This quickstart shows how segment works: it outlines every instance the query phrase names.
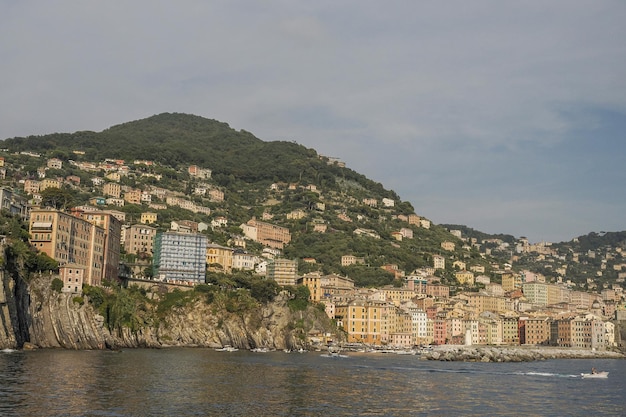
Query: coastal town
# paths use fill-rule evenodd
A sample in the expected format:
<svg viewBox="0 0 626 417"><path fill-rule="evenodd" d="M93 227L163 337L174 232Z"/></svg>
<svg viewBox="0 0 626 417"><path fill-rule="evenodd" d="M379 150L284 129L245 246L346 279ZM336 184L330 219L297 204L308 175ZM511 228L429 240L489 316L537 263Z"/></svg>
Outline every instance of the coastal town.
<svg viewBox="0 0 626 417"><path fill-rule="evenodd" d="M420 254L425 263L408 271L391 262L370 266L367 252L347 251L334 260L343 267L368 266L393 277L392 283L381 286L358 286L356 277L326 271L315 257L290 258L285 254L297 225L305 224L309 234L348 233L331 228L325 216L347 225L351 238L373 241L388 238L391 249L415 238L419 231L436 227L428 219L396 208L402 202L386 197L350 198L342 207L318 184L273 182L267 189L268 200L279 200L281 194L299 189L317 196L308 206L277 214L267 209L236 224L227 211L218 209L228 197L225 189L212 181L212 169L189 164L181 175L187 179L186 188L169 188L151 160L119 160L87 161L83 151L74 151L75 159L64 160L31 152L10 152L5 148L0 158L1 208L27 222L31 246L58 262L58 278L62 283L62 292L81 295L84 285L100 286L107 281L121 281L128 286L159 282L181 289L207 283L211 273L231 274L243 270L285 286L306 286L310 302L320 306L345 334L347 343L400 349L431 345L551 346L602 351L621 348L620 324L626 320L626 310L622 284L626 276L625 246L606 247L601 251L568 254L568 262L581 262L591 257L598 265L595 275L589 276L584 287L568 278L567 260L546 241L535 245L523 237L512 243L496 238L483 239L465 236L462 230L450 228L435 250ZM363 227L371 210L379 210L397 227L384 237L373 228ZM543 273L516 266L516 261L529 256L550 264L554 273L549 279ZM77 190L88 196L83 203L64 207L62 190ZM618 278L610 284L598 279L610 271ZM163 212L174 209L178 217L163 221ZM505 261L496 262L493 253L508 253ZM327 164L342 166L342 161L324 157ZM349 205L362 207L362 214L345 209ZM26 165L37 166L36 171L25 171ZM214 241L216 233L228 237Z"/></svg>

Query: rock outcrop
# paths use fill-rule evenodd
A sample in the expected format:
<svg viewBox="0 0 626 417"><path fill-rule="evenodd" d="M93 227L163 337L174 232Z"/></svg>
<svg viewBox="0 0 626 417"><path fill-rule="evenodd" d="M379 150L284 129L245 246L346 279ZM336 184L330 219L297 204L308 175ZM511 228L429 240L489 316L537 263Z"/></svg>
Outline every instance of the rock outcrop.
<svg viewBox="0 0 626 417"><path fill-rule="evenodd" d="M291 349L308 348L319 339L311 336L329 334L335 340L342 340L342 336L332 324L323 311L310 307L305 311L291 311L284 296L278 296L273 302L241 312L231 313L200 298L181 307L174 307L164 316L148 324L144 323L134 330L124 326L109 330L104 318L87 302L74 294L59 293L50 289L52 277L41 276L26 284L21 277L9 277L5 273L0 291L0 348L21 348L25 345L32 347L49 348L88 349L180 346L199 347L220 347L228 345L242 349L262 347L273 349Z"/></svg>

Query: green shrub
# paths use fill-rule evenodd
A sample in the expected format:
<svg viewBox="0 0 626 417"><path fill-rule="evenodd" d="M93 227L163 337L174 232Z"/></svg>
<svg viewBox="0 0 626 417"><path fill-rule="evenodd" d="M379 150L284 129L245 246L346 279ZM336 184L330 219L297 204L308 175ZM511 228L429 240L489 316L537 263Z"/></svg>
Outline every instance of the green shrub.
<svg viewBox="0 0 626 417"><path fill-rule="evenodd" d="M63 282L62 280L58 278L54 278L52 281L51 286L52 290L58 292L59 294L62 290L63 286Z"/></svg>
<svg viewBox="0 0 626 417"><path fill-rule="evenodd" d="M83 294L87 296L90 303L94 308L99 309L104 302L105 301L105 297L103 289L99 287L84 285L83 290Z"/></svg>

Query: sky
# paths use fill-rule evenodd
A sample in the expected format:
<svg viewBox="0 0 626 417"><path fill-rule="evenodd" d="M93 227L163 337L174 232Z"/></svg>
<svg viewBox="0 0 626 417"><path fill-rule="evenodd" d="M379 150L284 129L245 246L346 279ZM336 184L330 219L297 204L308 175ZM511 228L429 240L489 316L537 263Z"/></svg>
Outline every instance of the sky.
<svg viewBox="0 0 626 417"><path fill-rule="evenodd" d="M346 162L347 166L395 191L421 215L438 224L462 224L487 233L504 233L538 242L562 242L591 232L626 231L626 0L543 0L509 1L491 0L407 1L187 0L170 1L148 0L0 0L0 139L58 132L99 131L118 124L166 112L188 113L225 122L237 130L245 129L264 141L289 140Z"/></svg>

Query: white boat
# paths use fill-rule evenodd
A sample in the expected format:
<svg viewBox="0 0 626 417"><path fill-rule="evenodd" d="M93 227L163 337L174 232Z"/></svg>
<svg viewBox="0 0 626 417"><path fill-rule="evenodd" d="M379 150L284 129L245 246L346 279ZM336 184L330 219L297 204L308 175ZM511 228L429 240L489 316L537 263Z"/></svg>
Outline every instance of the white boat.
<svg viewBox="0 0 626 417"><path fill-rule="evenodd" d="M228 352L233 352L238 351L238 348L237 348L230 346L227 345L222 348L218 348L214 350L216 351L220 351L221 352L223 351Z"/></svg>
<svg viewBox="0 0 626 417"><path fill-rule="evenodd" d="M328 352L329 353L320 355L321 357L340 358L347 358L348 356L340 353L341 351L341 347L332 345L328 345Z"/></svg>
<svg viewBox="0 0 626 417"><path fill-rule="evenodd" d="M586 373L581 373L581 377L585 379L590 378L608 378L608 376L609 372L603 371L604 372Z"/></svg>

